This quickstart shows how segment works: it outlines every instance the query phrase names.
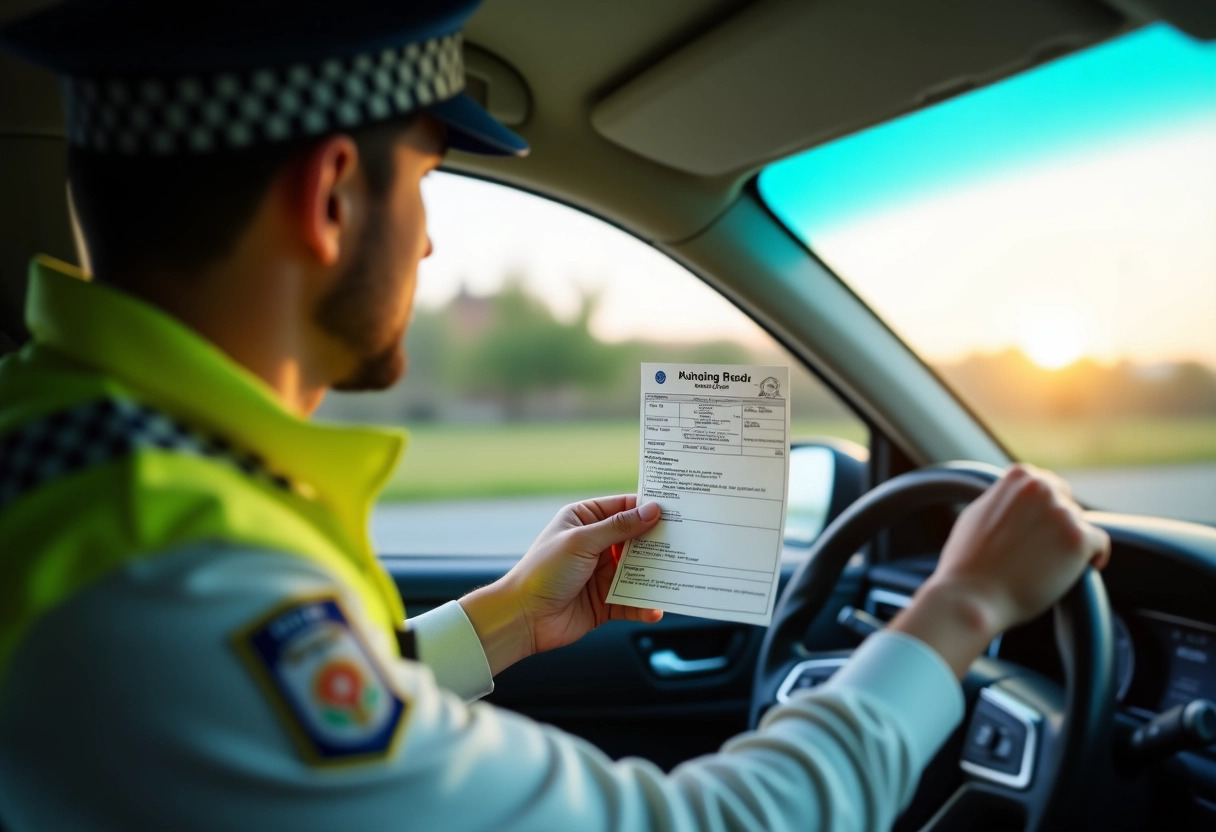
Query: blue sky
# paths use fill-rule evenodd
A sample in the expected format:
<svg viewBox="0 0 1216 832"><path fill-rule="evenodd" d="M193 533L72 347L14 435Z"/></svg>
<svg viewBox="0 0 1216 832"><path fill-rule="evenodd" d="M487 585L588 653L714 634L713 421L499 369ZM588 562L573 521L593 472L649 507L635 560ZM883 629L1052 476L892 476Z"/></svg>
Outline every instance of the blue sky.
<svg viewBox="0 0 1216 832"><path fill-rule="evenodd" d="M770 165L760 176L760 192L781 219L806 241L814 233L867 212L1041 159L1116 141L1136 132L1160 130L1189 120L1216 117L1216 44L1196 41L1164 24L1155 24L1110 42L1058 60L1015 77Z"/></svg>

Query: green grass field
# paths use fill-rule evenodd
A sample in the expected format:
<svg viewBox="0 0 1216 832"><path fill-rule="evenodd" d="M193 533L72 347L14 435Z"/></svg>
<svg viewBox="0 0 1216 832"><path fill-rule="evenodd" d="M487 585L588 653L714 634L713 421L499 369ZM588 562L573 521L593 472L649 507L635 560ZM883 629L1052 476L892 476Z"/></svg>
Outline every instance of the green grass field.
<svg viewBox="0 0 1216 832"><path fill-rule="evenodd" d="M1040 422L1009 422L996 424L997 432L1014 454L1037 464L1060 469L1174 464L1216 460L1216 419L1126 419Z"/></svg>
<svg viewBox="0 0 1216 832"><path fill-rule="evenodd" d="M631 492L636 489L638 442L637 422L530 424L475 427L424 425L412 429L409 451L384 493L385 500L444 499L552 494L591 495ZM1050 422L1002 424L997 428L1015 454L1043 466L1064 469L1216 460L1216 419L1199 420L1114 420L1107 422ZM865 443L865 428L850 422L797 422L792 427L792 436L830 435Z"/></svg>
<svg viewBox="0 0 1216 832"><path fill-rule="evenodd" d="M426 425L410 429L411 439L406 457L385 490L384 500L440 499L548 494L595 495L632 492L637 488L638 424L632 421L482 426L452 426ZM794 436L822 434L865 442L865 430L861 425L846 422L796 423L791 429Z"/></svg>

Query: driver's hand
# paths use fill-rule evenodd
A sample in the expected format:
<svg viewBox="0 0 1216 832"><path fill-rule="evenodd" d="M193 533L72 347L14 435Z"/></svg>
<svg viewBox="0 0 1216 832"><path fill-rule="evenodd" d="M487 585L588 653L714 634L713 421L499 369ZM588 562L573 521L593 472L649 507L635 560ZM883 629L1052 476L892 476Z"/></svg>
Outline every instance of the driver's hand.
<svg viewBox="0 0 1216 832"><path fill-rule="evenodd" d="M502 579L463 598L461 603L482 640L494 674L525 656L567 645L609 620L622 619L654 623L662 617L661 611L605 603L617 566L610 547L645 533L658 522L660 509L654 502L637 507L635 495L623 495L574 503L562 509L540 535L521 560Z"/></svg>
<svg viewBox="0 0 1216 832"><path fill-rule="evenodd" d="M1051 607L1076 581L1087 564L1103 568L1110 557L1110 541L1106 533L1086 521L1066 484L1054 474L1024 465L1015 465L992 487L963 511L945 546L932 580L960 585L981 598L993 616L991 626L1000 631L1032 619Z"/></svg>
<svg viewBox="0 0 1216 832"><path fill-rule="evenodd" d="M1000 632L1038 616L1056 602L1078 579L1087 565L1103 568L1110 556L1110 541L1106 533L1087 522L1065 483L1053 474L1027 465L1015 465L995 484L963 511L950 535L936 569L907 610L891 626L921 638L940 652L960 677L986 644Z"/></svg>

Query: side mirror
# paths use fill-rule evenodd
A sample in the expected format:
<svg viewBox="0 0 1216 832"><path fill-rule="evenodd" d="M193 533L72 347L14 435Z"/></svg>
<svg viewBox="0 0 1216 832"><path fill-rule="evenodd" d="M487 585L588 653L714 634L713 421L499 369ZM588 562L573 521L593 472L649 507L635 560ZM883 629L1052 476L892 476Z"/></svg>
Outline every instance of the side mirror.
<svg viewBox="0 0 1216 832"><path fill-rule="evenodd" d="M784 541L787 546L809 547L827 525L844 509L864 493L867 475L868 451L863 446L842 439L817 438L792 442L790 454L789 493Z"/></svg>

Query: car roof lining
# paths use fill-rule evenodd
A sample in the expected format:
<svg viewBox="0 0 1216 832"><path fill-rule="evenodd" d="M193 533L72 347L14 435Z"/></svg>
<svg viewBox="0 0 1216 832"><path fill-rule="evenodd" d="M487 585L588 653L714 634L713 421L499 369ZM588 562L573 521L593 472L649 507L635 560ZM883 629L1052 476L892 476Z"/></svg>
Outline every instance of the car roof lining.
<svg viewBox="0 0 1216 832"><path fill-rule="evenodd" d="M816 0L772 0L752 5L693 42L671 54L598 102L591 112L591 122L601 135L643 156L680 170L706 175L746 171L791 152L899 114L1041 62L1043 55L1056 55L1101 40L1119 29L1123 18L1103 6L1049 0L985 0L984 4L920 0Z"/></svg>
<svg viewBox="0 0 1216 832"><path fill-rule="evenodd" d="M726 211L766 162L869 126L975 86L981 86L1145 24L1151 16L1131 16L1097 0L997 0L976 4L945 0L771 0L732 4L719 0L617 0L612 4L514 0L508 3L487 3L469 23L468 38L513 66L528 83L533 107L520 131L534 147L527 159L504 161L452 153L448 166L557 196L607 218L662 246L692 239ZM715 125L729 123L732 114L714 109L714 67L732 59L757 61L743 37L730 36L732 27L793 28L795 22L820 44L836 39L852 44L856 72L869 61L882 70L868 84L864 102L821 87L848 87L817 72L789 73L789 66L814 66L817 59L788 54L770 66L787 86L782 95L828 98L832 105L804 120L787 113L771 125L774 137L716 136ZM881 41L867 42L866 16L902 21L919 13L924 19L914 37L954 45L947 59L911 42L895 55L898 27L888 26ZM675 117L651 106L642 118L633 108L647 106L645 91L662 88ZM917 71L918 84L891 92L886 84L919 61L928 62ZM743 108L759 97L744 85L730 100ZM561 36L562 49L550 45Z"/></svg>
<svg viewBox="0 0 1216 832"><path fill-rule="evenodd" d="M982 4L942 0L663 0L614 0L613 4L586 0L490 0L468 23L466 38L481 54L469 61L482 86L514 73L513 88L505 98L488 90L488 103L509 102L512 123L534 148L528 159L504 160L450 153L447 166L554 196L598 214L659 245L674 245L696 237L735 203L743 187L768 160L890 118L968 86L989 83L1058 54L1107 38L1146 22L1148 16L1128 17L1095 0L987 0ZM19 341L25 337L21 314L29 256L40 250L70 261L76 260L63 189L46 184L64 182L63 129L56 81L49 75L0 52L0 179L5 185L0 224L0 329ZM797 24L815 45L840 40L839 50L856 56L844 79L821 78L824 54L807 55L801 64L789 49L771 64L783 94L821 102L804 118L789 108L764 127L773 134L759 140L743 131L714 131L730 114L709 104L715 64L732 59L752 67L758 56L731 27L789 28ZM685 115L674 119L647 108L647 90L663 89L663 100ZM44 0L5 3L0 22L48 2ZM940 48L897 43L899 29L891 20L913 28L905 40L940 40ZM748 107L753 99L744 85L722 101ZM915 74L916 83L892 87L893 77ZM982 21L972 7L982 7L993 19ZM864 94L850 95L849 88L863 81ZM867 20L885 20L885 27L867 27ZM874 78L858 75L871 64ZM1109 0L1125 8L1130 0Z"/></svg>

